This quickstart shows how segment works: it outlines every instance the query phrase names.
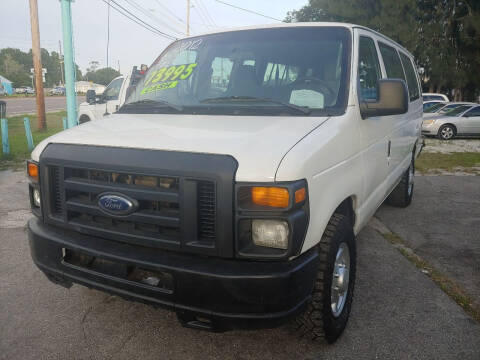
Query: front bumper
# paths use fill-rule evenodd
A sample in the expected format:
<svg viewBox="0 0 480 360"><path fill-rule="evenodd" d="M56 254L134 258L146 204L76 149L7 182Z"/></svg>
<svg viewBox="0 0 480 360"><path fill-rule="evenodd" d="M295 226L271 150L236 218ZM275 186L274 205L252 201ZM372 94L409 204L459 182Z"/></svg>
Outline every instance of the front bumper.
<svg viewBox="0 0 480 360"><path fill-rule="evenodd" d="M32 218L28 224L31 253L34 262L52 281L68 287L75 283L101 290L129 299L166 307L176 312L181 322L186 326L210 330L222 330L230 328L259 328L276 326L302 311L309 300L312 292L319 260L317 252L310 251L291 261L255 261L224 259L179 253L137 246L90 236L44 224L40 219ZM130 269L141 269L166 274L171 278L171 284L166 288L128 280L128 276L118 276L107 270L108 264L112 264L119 273L126 272ZM65 256L66 252L83 254L101 260L104 271L75 265L67 261Z"/></svg>

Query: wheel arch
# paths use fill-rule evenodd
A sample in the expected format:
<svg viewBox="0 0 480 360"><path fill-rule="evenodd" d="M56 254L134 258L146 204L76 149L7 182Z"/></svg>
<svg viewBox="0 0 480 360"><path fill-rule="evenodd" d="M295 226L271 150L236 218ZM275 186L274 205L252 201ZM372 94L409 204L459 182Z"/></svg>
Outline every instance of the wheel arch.
<svg viewBox="0 0 480 360"><path fill-rule="evenodd" d="M335 213L343 215L349 218L352 228L355 226L356 218L356 214L355 210L356 206L356 196L352 195L342 201L337 207L331 215L331 218Z"/></svg>
<svg viewBox="0 0 480 360"><path fill-rule="evenodd" d="M457 132L457 128L455 124L451 123L446 123L442 124L439 128L439 132L440 130L440 129L447 125L452 127L456 136Z"/></svg>
<svg viewBox="0 0 480 360"><path fill-rule="evenodd" d="M81 114L79 118L78 123L81 124L91 121L91 118L86 114Z"/></svg>

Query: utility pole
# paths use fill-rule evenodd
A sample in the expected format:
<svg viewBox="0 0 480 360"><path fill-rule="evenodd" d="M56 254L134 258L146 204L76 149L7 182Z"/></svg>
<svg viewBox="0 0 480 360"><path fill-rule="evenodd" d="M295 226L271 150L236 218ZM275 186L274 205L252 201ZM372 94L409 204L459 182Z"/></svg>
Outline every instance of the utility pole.
<svg viewBox="0 0 480 360"><path fill-rule="evenodd" d="M37 115L37 124L38 130L46 130L45 104L44 100L43 79L41 56L40 39L39 29L38 8L37 0L29 0L30 8L31 31L32 35L32 50L36 93Z"/></svg>
<svg viewBox="0 0 480 360"><path fill-rule="evenodd" d="M106 55L106 59L107 69L109 66L109 50L110 32L110 0L108 0L107 13L107 44Z"/></svg>
<svg viewBox="0 0 480 360"><path fill-rule="evenodd" d="M71 3L75 0L60 0L61 4L62 26L64 54L65 83L67 103L67 127L70 128L77 124L77 117L75 85L75 70L73 47L73 39L71 15Z"/></svg>
<svg viewBox="0 0 480 360"><path fill-rule="evenodd" d="M64 75L62 63L63 63L63 58L62 51L61 42L59 39L59 60L61 76L61 84L63 87L64 83Z"/></svg>
<svg viewBox="0 0 480 360"><path fill-rule="evenodd" d="M186 36L189 36L190 34L190 0L187 0L187 8L186 25Z"/></svg>

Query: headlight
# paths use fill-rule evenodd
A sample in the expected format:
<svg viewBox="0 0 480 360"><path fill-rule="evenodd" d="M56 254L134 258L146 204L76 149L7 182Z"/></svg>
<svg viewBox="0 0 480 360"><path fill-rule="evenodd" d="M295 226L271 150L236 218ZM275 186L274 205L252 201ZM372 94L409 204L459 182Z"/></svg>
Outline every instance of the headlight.
<svg viewBox="0 0 480 360"><path fill-rule="evenodd" d="M36 207L40 207L41 205L41 203L40 192L38 188L34 188L32 193L33 203Z"/></svg>
<svg viewBox="0 0 480 360"><path fill-rule="evenodd" d="M32 213L37 216L41 217L41 197L39 179L40 178L39 173L39 167L37 163L32 161L27 161L27 173L29 181L29 194Z"/></svg>
<svg viewBox="0 0 480 360"><path fill-rule="evenodd" d="M289 231L288 222L281 220L252 220L252 235L253 243L258 246L280 249L288 249L288 239Z"/></svg>
<svg viewBox="0 0 480 360"><path fill-rule="evenodd" d="M299 254L301 250L308 226L309 214L308 187L305 179L295 181L267 183L241 183L236 185L236 256L243 258L270 259L285 259Z"/></svg>
<svg viewBox="0 0 480 360"><path fill-rule="evenodd" d="M430 120L425 120L423 121L423 125L431 125L437 120L433 119L428 119Z"/></svg>

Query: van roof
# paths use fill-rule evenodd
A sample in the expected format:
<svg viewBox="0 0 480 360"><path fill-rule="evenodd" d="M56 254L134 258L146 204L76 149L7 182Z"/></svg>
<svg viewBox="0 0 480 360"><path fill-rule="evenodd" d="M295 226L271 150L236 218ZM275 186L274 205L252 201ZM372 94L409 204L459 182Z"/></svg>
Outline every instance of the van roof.
<svg viewBox="0 0 480 360"><path fill-rule="evenodd" d="M357 28L365 30L373 33L376 35L381 37L397 46L407 53L413 58L413 55L406 49L395 41L388 37L376 31L364 26L349 23L333 22L301 22L289 23L281 22L283 23L268 24L256 25L252 26L229 28L225 28L214 30L183 38L181 39L194 38L206 35L228 32L259 29L279 28L288 27L324 27L331 26L344 27L350 29Z"/></svg>

